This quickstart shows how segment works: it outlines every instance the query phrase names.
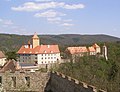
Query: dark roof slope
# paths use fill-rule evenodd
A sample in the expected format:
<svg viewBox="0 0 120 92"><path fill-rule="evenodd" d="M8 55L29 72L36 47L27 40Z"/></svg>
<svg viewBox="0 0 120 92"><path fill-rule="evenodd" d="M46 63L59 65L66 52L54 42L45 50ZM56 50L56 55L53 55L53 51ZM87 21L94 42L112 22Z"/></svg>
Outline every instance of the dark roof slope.
<svg viewBox="0 0 120 92"><path fill-rule="evenodd" d="M1 50L0 53L0 58L5 58L5 56Z"/></svg>
<svg viewBox="0 0 120 92"><path fill-rule="evenodd" d="M7 62L0 71L1 72L9 71L14 72L15 72L16 68L15 65L15 61L11 60Z"/></svg>

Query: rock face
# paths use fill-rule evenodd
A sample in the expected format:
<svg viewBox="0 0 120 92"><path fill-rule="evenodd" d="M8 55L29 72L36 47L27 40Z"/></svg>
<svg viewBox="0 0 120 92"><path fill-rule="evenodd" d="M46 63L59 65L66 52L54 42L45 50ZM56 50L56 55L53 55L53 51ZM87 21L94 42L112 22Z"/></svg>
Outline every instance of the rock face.
<svg viewBox="0 0 120 92"><path fill-rule="evenodd" d="M3 73L0 73L0 81L2 85L2 88L7 92L107 92L102 90L97 90L96 87L89 85L87 85L87 84L83 82L79 82L79 81L68 76L66 76L63 74L56 72L47 73L43 73L39 71L35 72L31 72L25 71L27 72L20 72L18 71L14 73L7 72Z"/></svg>

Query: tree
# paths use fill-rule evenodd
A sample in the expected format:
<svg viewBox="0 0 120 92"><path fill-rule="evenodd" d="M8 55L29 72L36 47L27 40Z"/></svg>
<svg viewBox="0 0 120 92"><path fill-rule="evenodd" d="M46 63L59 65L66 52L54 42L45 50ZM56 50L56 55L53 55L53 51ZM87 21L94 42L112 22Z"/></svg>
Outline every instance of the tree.
<svg viewBox="0 0 120 92"><path fill-rule="evenodd" d="M7 60L11 60L12 59L17 60L17 55L15 51L11 51L6 53L7 59Z"/></svg>

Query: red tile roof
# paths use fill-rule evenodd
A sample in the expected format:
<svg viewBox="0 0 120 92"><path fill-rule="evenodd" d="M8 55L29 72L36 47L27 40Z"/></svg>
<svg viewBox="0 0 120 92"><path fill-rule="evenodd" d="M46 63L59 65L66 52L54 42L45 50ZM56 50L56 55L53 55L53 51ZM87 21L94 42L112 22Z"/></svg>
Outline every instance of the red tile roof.
<svg viewBox="0 0 120 92"><path fill-rule="evenodd" d="M0 53L0 58L5 58L5 56L1 50Z"/></svg>
<svg viewBox="0 0 120 92"><path fill-rule="evenodd" d="M89 52L95 52L96 51L94 47L88 47Z"/></svg>
<svg viewBox="0 0 120 92"><path fill-rule="evenodd" d="M75 54L88 52L87 48L85 47L68 47L67 49L70 53L71 54Z"/></svg>
<svg viewBox="0 0 120 92"><path fill-rule="evenodd" d="M27 45L23 45L19 50L17 53L20 54L38 54L51 53L60 53L58 46L59 45L41 45L34 48L30 48L29 46L25 47Z"/></svg>
<svg viewBox="0 0 120 92"><path fill-rule="evenodd" d="M95 49L101 47L99 46L95 43L93 46Z"/></svg>

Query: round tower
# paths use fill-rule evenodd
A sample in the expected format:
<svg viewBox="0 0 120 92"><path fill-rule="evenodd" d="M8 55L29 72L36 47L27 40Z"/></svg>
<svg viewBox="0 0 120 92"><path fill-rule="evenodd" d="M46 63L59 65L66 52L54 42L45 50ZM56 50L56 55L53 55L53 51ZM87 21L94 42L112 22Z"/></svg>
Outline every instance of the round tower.
<svg viewBox="0 0 120 92"><path fill-rule="evenodd" d="M104 56L107 61L108 59L107 53L108 55L107 51L107 47L104 43L103 50L103 56Z"/></svg>

